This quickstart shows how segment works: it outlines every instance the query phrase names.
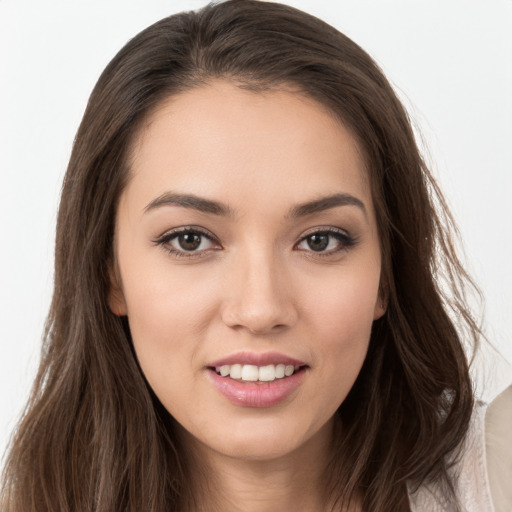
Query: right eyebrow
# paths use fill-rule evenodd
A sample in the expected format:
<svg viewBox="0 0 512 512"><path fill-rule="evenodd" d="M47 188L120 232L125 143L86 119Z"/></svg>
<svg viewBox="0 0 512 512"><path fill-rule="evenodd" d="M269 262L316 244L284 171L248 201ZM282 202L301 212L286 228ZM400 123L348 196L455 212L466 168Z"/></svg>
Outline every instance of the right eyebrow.
<svg viewBox="0 0 512 512"><path fill-rule="evenodd" d="M183 194L171 192L166 192L149 203L144 209L144 213L145 213L163 206L171 206L173 205L196 210L205 213L223 216L233 216L233 212L230 207L222 203L190 194Z"/></svg>
<svg viewBox="0 0 512 512"><path fill-rule="evenodd" d="M291 209L289 216L293 218L297 218L324 211L333 208L343 206L354 206L361 210L361 211L367 219L367 211L363 202L359 198L347 193L335 193L335 194L327 196L308 202L300 204Z"/></svg>

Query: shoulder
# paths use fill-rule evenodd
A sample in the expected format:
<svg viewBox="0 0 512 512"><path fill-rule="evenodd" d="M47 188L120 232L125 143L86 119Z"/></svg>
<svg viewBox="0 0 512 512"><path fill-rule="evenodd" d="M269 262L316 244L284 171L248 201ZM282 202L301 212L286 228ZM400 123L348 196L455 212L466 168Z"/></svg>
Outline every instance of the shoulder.
<svg viewBox="0 0 512 512"><path fill-rule="evenodd" d="M482 402L476 402L466 439L458 456L450 471L455 485L455 489L461 508L465 512L510 512L512 503L512 440L512 385L488 406ZM434 484L422 485L416 492L410 494L411 511L416 512L451 512L451 508L445 504L442 491Z"/></svg>
<svg viewBox="0 0 512 512"><path fill-rule="evenodd" d="M510 512L512 508L512 396L512 384L496 398L488 407L485 418L485 437L486 459L489 484L496 512Z"/></svg>

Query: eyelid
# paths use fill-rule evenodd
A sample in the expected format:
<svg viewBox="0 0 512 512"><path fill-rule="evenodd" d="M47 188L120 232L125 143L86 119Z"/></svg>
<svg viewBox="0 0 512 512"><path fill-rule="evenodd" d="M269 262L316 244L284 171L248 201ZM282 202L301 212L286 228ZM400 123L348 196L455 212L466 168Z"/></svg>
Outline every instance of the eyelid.
<svg viewBox="0 0 512 512"><path fill-rule="evenodd" d="M195 258L203 257L213 250L223 249L216 236L210 231L200 226L192 225L186 225L173 228L166 231L152 241L153 244L160 246L167 252L176 257ZM333 255L347 250L357 243L357 238L351 235L344 229L332 226L316 226L305 231L294 245L294 249L320 257ZM195 233L203 236L219 247L205 249L198 251L183 251L169 246L169 242L178 236L184 233ZM316 251L304 249L298 249L298 246L310 236L317 234L328 234L338 239L342 247L325 251Z"/></svg>
<svg viewBox="0 0 512 512"><path fill-rule="evenodd" d="M198 258L206 255L213 250L219 250L221 245L216 236L210 231L200 226L192 225L186 225L173 228L166 231L151 241L155 245L160 246L167 252L176 257L191 258ZM219 248L211 248L199 251L182 251L168 245L170 241L184 233L196 233L206 238L215 244L219 246Z"/></svg>
<svg viewBox="0 0 512 512"><path fill-rule="evenodd" d="M210 239L216 241L217 237L213 233L207 229L200 226L194 225L183 225L185 226L180 226L169 229L164 232L153 240L155 243L160 241L165 238L169 238L183 233L190 232L196 232L200 234L205 236Z"/></svg>
<svg viewBox="0 0 512 512"><path fill-rule="evenodd" d="M352 238L348 231L344 229L332 226L328 226L320 225L321 226L316 226L307 230L301 234L299 241L303 240L309 236L320 233L338 234L348 238Z"/></svg>
<svg viewBox="0 0 512 512"><path fill-rule="evenodd" d="M303 233L295 245L294 249L300 250L309 256L322 257L328 257L348 250L357 243L357 237L352 236L349 232L344 229L332 226L318 226L309 229ZM316 234L326 234L337 238L341 245L341 247L325 251L318 251L303 249L298 249L298 246L309 237Z"/></svg>

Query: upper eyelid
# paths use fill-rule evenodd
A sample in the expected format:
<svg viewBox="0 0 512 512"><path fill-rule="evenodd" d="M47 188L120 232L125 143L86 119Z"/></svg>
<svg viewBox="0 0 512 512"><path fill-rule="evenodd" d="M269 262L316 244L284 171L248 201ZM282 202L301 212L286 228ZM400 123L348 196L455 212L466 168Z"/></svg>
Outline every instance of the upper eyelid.
<svg viewBox="0 0 512 512"><path fill-rule="evenodd" d="M171 245L171 240L178 237L180 234L189 232L196 233L206 238L215 245L218 244L222 249L222 247L216 236L207 229L197 226L182 226L167 230L155 239L151 240L153 244L163 249L174 257L177 258L182 258L197 259L207 255L211 250L215 250L215 248L210 248L197 251L188 251L170 247Z"/></svg>
<svg viewBox="0 0 512 512"><path fill-rule="evenodd" d="M191 225L184 225L167 230L153 240L154 243L161 243L166 240L185 232L196 232L214 242L216 242L221 245L218 237L209 230L201 226ZM345 229L333 226L323 225L325 226L316 226L308 229L302 232L294 245L294 247L299 243L303 241L310 236L317 233L327 233L335 235L337 234L344 237L352 239L352 235Z"/></svg>
<svg viewBox="0 0 512 512"><path fill-rule="evenodd" d="M335 237L342 244L341 248L335 250L325 251L320 251L318 252L306 250L301 252L308 255L308 258L312 253L316 257L329 257L343 252L349 249L358 243L358 237L352 235L344 229L331 226L327 226L323 227L317 227L305 232L295 244L294 249L299 250L299 246L306 241L309 236L320 233Z"/></svg>
<svg viewBox="0 0 512 512"><path fill-rule="evenodd" d="M198 226L182 226L170 229L157 236L154 242L160 241L166 238L175 236L181 233L191 232L195 232L200 234L208 238L213 241L218 241L218 238L210 231L205 228Z"/></svg>
<svg viewBox="0 0 512 512"><path fill-rule="evenodd" d="M305 231L300 235L299 242L310 236L317 233L321 233L338 234L347 237L351 238L353 236L345 229L332 226L316 226Z"/></svg>

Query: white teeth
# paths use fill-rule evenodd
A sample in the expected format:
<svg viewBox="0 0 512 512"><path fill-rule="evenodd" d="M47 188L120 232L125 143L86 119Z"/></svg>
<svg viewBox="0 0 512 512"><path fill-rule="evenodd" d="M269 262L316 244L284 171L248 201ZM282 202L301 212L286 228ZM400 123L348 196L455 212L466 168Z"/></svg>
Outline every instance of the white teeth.
<svg viewBox="0 0 512 512"><path fill-rule="evenodd" d="M276 376L276 370L274 365L266 365L268 366L263 366L259 368L259 380L262 381L271 381L275 380Z"/></svg>
<svg viewBox="0 0 512 512"><path fill-rule="evenodd" d="M280 364L274 365L272 364L259 367L255 365L248 365L234 364L232 365L224 365L215 368L216 372L223 377L227 377L228 376L233 379L240 379L243 381L254 382L258 381L265 382L269 382L293 375L301 366L297 366Z"/></svg>
<svg viewBox="0 0 512 512"><path fill-rule="evenodd" d="M240 379L242 376L242 365L240 364L235 364L231 366L229 374L231 378L236 379Z"/></svg>
<svg viewBox="0 0 512 512"><path fill-rule="evenodd" d="M259 374L258 367L253 365L243 365L242 367L241 376L242 380L247 381L257 381L259 377Z"/></svg>
<svg viewBox="0 0 512 512"><path fill-rule="evenodd" d="M224 365L220 367L219 371L221 376L225 377L229 375L230 373L230 366L228 365Z"/></svg>

